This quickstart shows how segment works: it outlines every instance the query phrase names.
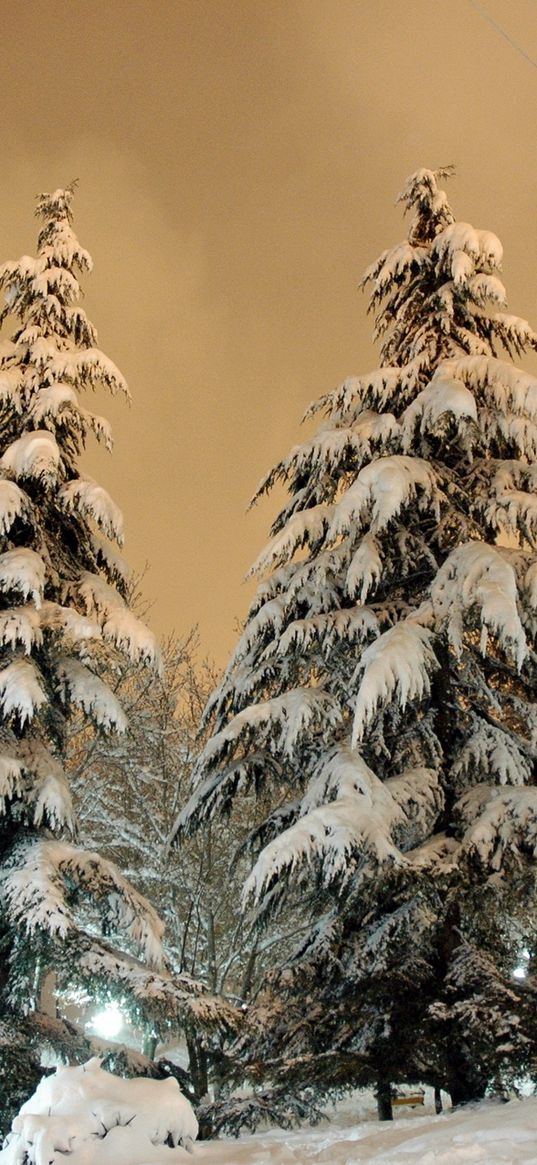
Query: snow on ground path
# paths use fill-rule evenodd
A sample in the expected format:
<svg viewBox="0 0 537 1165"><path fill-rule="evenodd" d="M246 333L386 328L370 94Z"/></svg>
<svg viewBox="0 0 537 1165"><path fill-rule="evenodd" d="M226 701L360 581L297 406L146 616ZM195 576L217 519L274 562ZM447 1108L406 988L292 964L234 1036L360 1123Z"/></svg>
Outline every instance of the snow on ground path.
<svg viewBox="0 0 537 1165"><path fill-rule="evenodd" d="M232 1141L197 1143L194 1147L194 1165L475 1165L537 1165L537 1098L507 1103L485 1102L462 1111L434 1116L424 1116L411 1121L401 1119L385 1123L364 1122L351 1128L343 1128L332 1125L323 1129L269 1132Z"/></svg>

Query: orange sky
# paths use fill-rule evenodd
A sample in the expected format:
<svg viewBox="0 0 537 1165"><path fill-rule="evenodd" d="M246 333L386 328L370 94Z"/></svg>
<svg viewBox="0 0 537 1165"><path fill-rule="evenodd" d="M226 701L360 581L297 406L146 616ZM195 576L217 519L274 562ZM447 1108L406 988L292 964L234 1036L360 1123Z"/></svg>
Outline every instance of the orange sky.
<svg viewBox="0 0 537 1165"><path fill-rule="evenodd" d="M26 0L19 5L3 2L0 44L2 138L0 260L34 250L33 195L79 177L75 228L95 260L95 273L87 283L86 309L98 329L100 344L127 376L134 400L132 409L102 400L97 407L113 421L116 443L114 458L92 453L87 467L123 507L127 528L126 556L135 569L150 563L144 591L154 602L152 621L156 631L185 631L199 622L204 650L222 664L234 641L236 620L244 616L251 591L241 580L266 539L274 502L245 517L245 506L261 475L300 438L299 421L306 404L348 375L375 365L365 302L355 288L365 265L402 236L403 223L393 201L407 173L418 167L457 163L450 195L458 216L499 233L505 248L504 272L512 310L537 322L537 66L523 59L468 0ZM486 10L537 61L535 0L487 0Z"/></svg>

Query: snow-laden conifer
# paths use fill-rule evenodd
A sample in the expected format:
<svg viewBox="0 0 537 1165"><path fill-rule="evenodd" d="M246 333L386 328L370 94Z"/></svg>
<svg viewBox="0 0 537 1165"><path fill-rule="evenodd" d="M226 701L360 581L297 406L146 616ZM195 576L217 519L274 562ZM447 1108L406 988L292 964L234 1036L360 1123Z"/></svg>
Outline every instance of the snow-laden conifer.
<svg viewBox="0 0 537 1165"><path fill-rule="evenodd" d="M151 904L124 879L113 864L77 846L77 829L64 761L70 713L82 712L97 731L123 732L126 720L118 699L99 674L99 644L110 640L132 659L158 666L158 650L153 636L129 610L125 581L109 541L122 545L122 514L103 488L79 471L79 459L89 434L111 447L109 424L87 408L88 395L98 386L126 396L127 386L116 366L98 349L96 332L80 305L79 275L91 270L91 257L80 245L71 227L72 188L39 196L37 207L40 226L36 255L0 266L0 285L6 302L1 319L10 336L0 343L0 1124L6 1133L6 1106L13 1111L34 1083L42 1025L22 1017L38 1009L41 983L52 966L60 984L74 977L99 990L143 999L162 1012L173 995L173 1010L204 1007L192 985L172 982L164 963L161 922ZM124 949L117 951L109 945L116 937Z"/></svg>
<svg viewBox="0 0 537 1165"><path fill-rule="evenodd" d="M495 234L456 221L439 181L446 173L420 170L408 180L400 198L413 215L406 241L382 254L365 274L381 348L379 370L350 378L307 410L321 426L263 479L256 498L281 480L290 497L273 524L270 541L253 568L262 578L240 641L206 712L214 733L198 760L193 797L177 823L182 829L228 807L236 793L251 786L272 797L275 809L259 835L263 843L245 889L262 913L276 907L291 880L315 887L319 920L302 952L328 1016L331 991L341 999L341 1026L317 1023L316 1044L347 1051L357 1079L356 1055L371 1075L417 1073L434 1063L435 1027L427 1006L449 988L451 1009L460 943L497 944L494 974L509 975L512 942L534 888L537 810L533 781L537 723L535 711L537 380L510 360L537 343L537 336L526 321L508 313L500 271L503 250ZM444 1059L436 1074L458 1100L483 1091L483 1073L475 1073L458 1018L457 1040L441 1039Z"/></svg>

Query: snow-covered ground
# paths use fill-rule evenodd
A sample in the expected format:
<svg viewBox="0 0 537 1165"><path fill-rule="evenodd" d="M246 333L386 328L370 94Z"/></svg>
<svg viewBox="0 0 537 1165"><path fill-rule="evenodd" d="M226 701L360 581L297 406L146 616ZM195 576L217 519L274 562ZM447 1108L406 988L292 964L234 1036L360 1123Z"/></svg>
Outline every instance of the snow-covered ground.
<svg viewBox="0 0 537 1165"><path fill-rule="evenodd" d="M194 1143L198 1123L187 1100L182 1095L175 1080L120 1079L103 1071L97 1057L80 1066L58 1068L55 1074L44 1079L13 1123L13 1132L0 1155L0 1165L62 1165L68 1156L71 1165L188 1165L280 1165L466 1165L537 1165L537 1096L507 1103L488 1101L455 1112L447 1111L437 1116L432 1110L432 1094L427 1090L425 1108L398 1109L394 1122L377 1122L372 1094L357 1093L336 1106L328 1119L315 1128L305 1127L295 1131L271 1130L242 1138Z"/></svg>
<svg viewBox="0 0 537 1165"><path fill-rule="evenodd" d="M275 1131L231 1141L197 1143L194 1148L194 1162L198 1165L363 1165L485 1165L537 1165L537 1097L508 1103L488 1102L458 1112L398 1118L391 1123L380 1123L370 1120L349 1126L336 1115L334 1122L321 1128L291 1132Z"/></svg>

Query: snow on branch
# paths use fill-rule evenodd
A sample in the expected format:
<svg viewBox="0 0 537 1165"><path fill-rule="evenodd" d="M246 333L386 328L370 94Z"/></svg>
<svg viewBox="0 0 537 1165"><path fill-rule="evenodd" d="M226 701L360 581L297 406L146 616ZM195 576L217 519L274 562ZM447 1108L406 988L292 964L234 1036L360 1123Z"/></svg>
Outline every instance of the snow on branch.
<svg viewBox="0 0 537 1165"><path fill-rule="evenodd" d="M86 981L98 981L106 987L113 983L118 991L128 993L129 998L142 1005L145 1015L150 1015L154 1022L165 1030L173 1022L189 1020L209 1031L229 1032L239 1027L240 1015L237 1009L223 999L211 996L201 984L187 975L170 973L163 966L156 970L149 968L133 956L112 950L103 942L91 936L82 937L82 947L77 973Z"/></svg>
<svg viewBox="0 0 537 1165"><path fill-rule="evenodd" d="M0 288L3 289L6 303L11 309L20 295L22 287L26 281L34 277L41 269L40 260L24 254L19 260L8 260L0 265Z"/></svg>
<svg viewBox="0 0 537 1165"><path fill-rule="evenodd" d="M457 424L466 419L477 421L477 408L474 396L461 380L446 374L441 365L434 375L429 385L414 400L405 411L401 419L401 423L404 435L403 439L405 452L412 448L415 437L416 427L423 434L430 430L434 431L439 421L447 414L455 420Z"/></svg>
<svg viewBox="0 0 537 1165"><path fill-rule="evenodd" d="M344 746L333 750L326 763L320 761L314 781L302 803L298 820L263 849L244 887L243 898L258 901L282 876L300 876L304 866L320 863L324 882L328 884L336 879L346 879L355 873L355 857L363 857L376 864L388 863L403 864L404 858L393 842L392 833L396 826L405 824L405 813L386 787L367 766L361 756ZM321 799L335 793L335 799L328 801Z"/></svg>
<svg viewBox="0 0 537 1165"><path fill-rule="evenodd" d="M526 658L528 647L518 608L518 591L512 551L506 548L474 541L458 547L450 554L438 572L431 586L431 598L438 627L446 626L451 644L459 654L462 650L465 620L471 626L476 617L481 626L481 651L486 654L489 633L494 635L503 649L513 656L519 669Z"/></svg>
<svg viewBox="0 0 537 1165"><path fill-rule="evenodd" d="M461 846L459 841L443 832L435 833L421 845L414 848L406 855L409 866L418 872L431 873L435 876L451 873L458 865Z"/></svg>
<svg viewBox="0 0 537 1165"><path fill-rule="evenodd" d="M362 740L364 733L379 709L395 696L399 707L403 710L411 700L420 700L430 692L430 673L439 666L432 645L432 634L425 628L410 620L403 620L381 635L363 652L356 672L362 675L355 706L353 733L353 745Z"/></svg>
<svg viewBox="0 0 537 1165"><path fill-rule="evenodd" d="M427 837L443 805L443 795L437 771L423 767L409 769L383 783L368 766L361 754L347 744L335 747L319 761L312 780L300 805L298 820L264 848L245 887L244 894L258 900L276 883L282 874L300 876L302 866L316 862L321 863L323 879L326 883L355 874L355 858L365 859L376 864L389 863L404 864L405 860L394 839L405 849L411 849Z"/></svg>
<svg viewBox="0 0 537 1165"><path fill-rule="evenodd" d="M27 515L30 510L30 499L20 488L16 483L7 479L0 479L0 533L7 534L16 519Z"/></svg>
<svg viewBox="0 0 537 1165"><path fill-rule="evenodd" d="M37 710L46 702L47 698L41 682L42 678L36 664L29 660L17 659L0 671L0 708L7 719L14 717L18 719L22 725L32 720Z"/></svg>
<svg viewBox="0 0 537 1165"><path fill-rule="evenodd" d="M40 618L41 612L34 605L29 604L11 608L0 611L0 645L14 647L18 644L22 646L26 654L30 654L33 647L41 645L42 639L41 622Z"/></svg>
<svg viewBox="0 0 537 1165"><path fill-rule="evenodd" d="M391 971L395 960L400 966L402 954L405 950L419 951L421 959L423 950L428 948L430 940L430 933L436 922L436 916L432 906L416 895L384 915L365 925L357 943L357 959L368 976L378 976Z"/></svg>
<svg viewBox="0 0 537 1165"><path fill-rule="evenodd" d="M382 562L379 543L371 534L366 534L362 539L357 549L354 553L346 575L346 587L348 595L353 599L359 591L360 603L365 603L371 589L375 587L382 575Z"/></svg>
<svg viewBox="0 0 537 1165"><path fill-rule="evenodd" d="M306 545L313 547L324 538L329 527L333 513L333 506L326 504L321 504L299 512L290 519L282 532L276 535L262 552L251 568L248 577L265 572L276 566L289 561L299 549Z"/></svg>
<svg viewBox="0 0 537 1165"><path fill-rule="evenodd" d="M497 337L508 351L512 349L519 354L523 353L529 346L537 347L537 335L527 320L510 314L497 312L491 320L492 329Z"/></svg>
<svg viewBox="0 0 537 1165"><path fill-rule="evenodd" d="M439 504L441 496L435 472L429 463L419 458L402 455L395 455L377 459L364 467L336 507L329 533L331 540L345 534L353 524L361 528L368 519L372 534L377 533L386 527L392 519L398 515L404 506L416 500L419 510L432 509L435 516L439 516Z"/></svg>
<svg viewBox="0 0 537 1165"><path fill-rule="evenodd" d="M88 347L81 350L57 351L54 356L53 369L58 379L66 378L73 383L82 386L86 383L92 389L101 383L114 395L121 393L129 399L130 395L126 381L117 367L102 351L93 347Z"/></svg>
<svg viewBox="0 0 537 1165"><path fill-rule="evenodd" d="M19 592L26 600L31 597L37 608L41 605L46 573L44 561L34 550L23 547L13 549L0 554L0 589L6 592L14 590Z"/></svg>
<svg viewBox="0 0 537 1165"><path fill-rule="evenodd" d="M287 600L290 605L305 605L310 615L327 612L339 606L338 577L348 566L350 554L350 539L341 539L338 544L319 551L312 559L292 564L287 577Z"/></svg>
<svg viewBox="0 0 537 1165"><path fill-rule="evenodd" d="M28 414L36 425L45 425L51 428L51 422L65 425L69 423L77 427L85 435L89 430L101 441L110 452L113 446L111 426L107 419L91 412L80 405L75 389L62 381L46 386L40 386L29 407Z"/></svg>
<svg viewBox="0 0 537 1165"><path fill-rule="evenodd" d="M200 775L194 792L175 819L168 839L169 845L178 836L196 828L201 823L210 821L216 814L225 814L231 807L236 792L245 792L254 785L268 784L271 779L274 786L282 780L282 768L268 751L259 749L226 765L222 768L214 769L205 776Z"/></svg>
<svg viewBox="0 0 537 1165"><path fill-rule="evenodd" d="M81 850L64 841L38 840L21 844L14 853L12 868L7 872L3 882L2 893L12 923L21 924L32 934L37 928L64 939L71 930L79 932L69 900L75 886L98 904L108 926L126 934L153 967L159 967L163 961L162 942L163 925L151 904L125 880L114 865L93 852Z"/></svg>
<svg viewBox="0 0 537 1165"><path fill-rule="evenodd" d="M277 638L284 621L286 604L283 598L278 596L262 604L257 613L249 619L238 641L226 670L226 676L229 675L238 662L246 657L257 643L263 642L265 638Z"/></svg>
<svg viewBox="0 0 537 1165"><path fill-rule="evenodd" d="M473 730L466 738L452 766L451 773L457 784L463 785L472 777L476 783L481 783L485 778L489 779L493 774L501 785L523 785L530 784L532 779L532 759L523 753L509 732L476 717Z"/></svg>
<svg viewBox="0 0 537 1165"><path fill-rule="evenodd" d="M341 714L337 701L330 694L319 689L298 687L272 699L248 706L232 718L222 730L211 737L200 756L196 769L196 774L203 775L207 767L233 754L238 745L254 739L259 743L270 736L273 740L273 746L290 758L302 742L304 735L314 730L328 731L340 722Z"/></svg>
<svg viewBox="0 0 537 1165"><path fill-rule="evenodd" d="M298 649L305 653L313 643L319 643L323 654L329 655L336 643L343 640L350 644L361 641L369 635L378 633L378 618L369 608L360 605L354 607L316 615L291 622L278 642L277 651L278 655L286 655L289 651Z"/></svg>
<svg viewBox="0 0 537 1165"><path fill-rule="evenodd" d="M115 589L111 586L99 575L83 570L78 578L77 591L84 604L86 611L89 615L96 615L101 619L105 618L115 607L125 605L121 597Z"/></svg>
<svg viewBox="0 0 537 1165"><path fill-rule="evenodd" d="M437 235L432 245L432 251L446 266L455 284L465 284L478 267L480 271L491 272L500 268L503 257L503 247L496 235L489 231L476 229L469 223L458 221L450 224Z"/></svg>
<svg viewBox="0 0 537 1165"><path fill-rule="evenodd" d="M127 720L119 702L109 687L93 672L78 660L63 656L56 665L56 671L58 676L61 700L67 705L71 702L79 707L100 727L108 731L125 732L127 725Z"/></svg>
<svg viewBox="0 0 537 1165"><path fill-rule="evenodd" d="M57 211L55 207L54 217L47 222L40 233L39 240L39 255L45 263L52 261L56 264L68 268L75 266L82 272L91 272L93 265L91 256L87 250L81 246L66 217L56 218ZM52 204L49 204L49 214L52 209Z"/></svg>
<svg viewBox="0 0 537 1165"><path fill-rule="evenodd" d="M101 638L102 632L100 624L87 616L82 614L72 607L65 607L55 602L45 601L41 606L39 613L40 627L57 631L61 631L64 637L72 642L79 644L90 639Z"/></svg>
<svg viewBox="0 0 537 1165"><path fill-rule="evenodd" d="M394 864L403 864L403 856L391 840L384 814L365 800L343 798L327 804L306 814L264 848L244 885L243 898L245 902L250 898L257 902L281 878L299 874L304 864L321 863L324 884L351 877L355 872L355 863L351 860L353 855L366 857L379 865L388 861Z"/></svg>
<svg viewBox="0 0 537 1165"><path fill-rule="evenodd" d="M402 773L385 781L385 787L395 801L404 811L406 820L402 826L400 843L403 850L414 848L416 844L424 842L431 832L444 805L444 796L437 771L423 766L405 769Z"/></svg>
<svg viewBox="0 0 537 1165"><path fill-rule="evenodd" d="M75 823L70 789L63 769L60 763L40 741L28 739L19 745L19 755L26 780L23 792L24 801L33 808L33 824L39 826L44 823L50 828L57 829L66 828L72 832Z"/></svg>
<svg viewBox="0 0 537 1165"><path fill-rule="evenodd" d="M77 585L77 592L89 616L96 616L106 637L128 653L131 660L142 660L160 668L160 652L154 635L128 608L118 592L99 575L84 571L80 575Z"/></svg>
<svg viewBox="0 0 537 1165"><path fill-rule="evenodd" d="M45 300L52 295L58 298L61 302L68 303L76 302L80 297L80 286L76 277L67 269L61 266L51 264L49 260L38 258L36 262L36 273L28 282L28 290L32 296Z"/></svg>
<svg viewBox="0 0 537 1165"><path fill-rule="evenodd" d="M531 608L533 612L537 611L537 560L529 563L522 579L522 592L525 600Z"/></svg>
<svg viewBox="0 0 537 1165"><path fill-rule="evenodd" d="M302 743L304 735L315 729L325 733L339 723L341 714L337 700L321 689L310 689L306 687L296 687L273 699L250 705L234 716L220 732L214 734L206 745L196 767L196 772L202 773L206 767L233 754L238 745L253 740L259 743L271 737L275 749L282 750L285 755L292 756Z"/></svg>
<svg viewBox="0 0 537 1165"><path fill-rule="evenodd" d="M502 869L505 858L509 852L519 860L523 854L531 853L537 859L537 788L525 787L502 789L481 783L470 790L456 804L455 811L463 825L467 825L462 842L463 848L468 855L477 858L484 867L496 873Z"/></svg>
<svg viewBox="0 0 537 1165"><path fill-rule="evenodd" d="M5 812L6 802L11 801L15 797L20 797L22 793L22 783L23 769L22 762L18 759L14 757L5 755L0 755L0 813Z"/></svg>
<svg viewBox="0 0 537 1165"><path fill-rule="evenodd" d="M83 408L79 409L81 418L87 430L92 431L96 437L98 441L103 443L108 452L113 451L113 443L112 429L110 423L105 417Z"/></svg>
<svg viewBox="0 0 537 1165"><path fill-rule="evenodd" d="M453 175L453 166L441 167L434 171L426 168L420 168L409 176L397 198L397 202L404 202L406 210L415 209L421 212L425 211L435 219L446 224L453 222L453 213L449 205L445 191L438 187L438 180L445 180Z"/></svg>
<svg viewBox="0 0 537 1165"><path fill-rule="evenodd" d="M119 508L104 488L97 484L91 477L83 476L66 483L60 490L58 496L60 502L68 512L77 511L83 515L91 517L107 537L116 541L119 546L123 546L124 536L123 516Z"/></svg>
<svg viewBox="0 0 537 1165"><path fill-rule="evenodd" d="M495 530L516 536L519 532L533 544L537 543L537 470L535 465L529 465L522 461L504 461L492 465L494 471L490 486L492 494L484 508L486 518Z"/></svg>
<svg viewBox="0 0 537 1165"><path fill-rule="evenodd" d="M76 183L63 188L58 188L51 192L42 192L37 196L35 212L36 216L44 219L48 228L60 224L66 229L72 218L71 205L73 200Z"/></svg>
<svg viewBox="0 0 537 1165"><path fill-rule="evenodd" d="M29 408L29 414L33 421L37 425L51 417L56 420L62 413L69 411L77 413L80 411L76 392L70 385L59 383L40 387Z"/></svg>
<svg viewBox="0 0 537 1165"><path fill-rule="evenodd" d="M310 405L304 417L305 421L321 411L329 414L332 424L350 424L364 410L374 408L384 414L388 403L397 391L404 375L400 367L383 366L362 377L350 376L335 390L325 395Z"/></svg>
<svg viewBox="0 0 537 1165"><path fill-rule="evenodd" d="M515 454L522 458L527 458L532 461L537 459L537 425L535 421L525 416L507 412L502 413L488 408L479 408L478 421L484 444L487 449L497 451L498 447L503 450L513 447Z"/></svg>
<svg viewBox="0 0 537 1165"><path fill-rule="evenodd" d="M106 613L102 626L104 636L115 643L120 649L124 651L133 662L142 661L155 667L158 672L161 667L161 656L157 641L150 629L125 606L117 605Z"/></svg>
<svg viewBox="0 0 537 1165"><path fill-rule="evenodd" d="M385 251L366 270L362 278L362 285L372 282L375 286L375 300L384 296L386 289L403 278L408 279L418 271L428 260L428 251L426 247L413 245L409 240L404 241Z"/></svg>
<svg viewBox="0 0 537 1165"><path fill-rule="evenodd" d="M361 754L348 743L342 743L332 748L319 760L300 805L300 813L305 814L329 801L364 796L371 804L374 802L390 815L393 811L392 799L385 785L369 767Z"/></svg>
<svg viewBox="0 0 537 1165"><path fill-rule="evenodd" d="M129 577L130 573L129 567L125 559L115 551L106 538L95 531L90 531L90 541L98 562L102 566L108 578L117 581L125 583Z"/></svg>
<svg viewBox="0 0 537 1165"><path fill-rule="evenodd" d="M302 478L305 473L315 473L321 466L324 473L335 473L340 465L348 466L351 461L358 465L371 456L372 446L385 446L400 436L399 424L391 413L378 414L370 409L359 413L352 427L332 427L324 428L307 442L292 449L288 457L277 464L261 482L252 499L252 505L279 480L286 482L293 478Z"/></svg>
<svg viewBox="0 0 537 1165"><path fill-rule="evenodd" d="M54 437L47 429L27 432L8 446L0 461L0 465L4 470L12 473L15 477L23 479L33 478L48 483L52 483L56 481L61 462L60 450Z"/></svg>
<svg viewBox="0 0 537 1165"><path fill-rule="evenodd" d="M492 408L503 414L511 412L537 419L537 378L505 361L487 355L485 356L463 356L442 362L442 367L449 375L462 380L473 393L482 392L485 399Z"/></svg>
<svg viewBox="0 0 537 1165"><path fill-rule="evenodd" d="M507 302L506 290L502 282L494 275L479 273L468 280L468 289L474 301L483 308L490 302L505 307Z"/></svg>

